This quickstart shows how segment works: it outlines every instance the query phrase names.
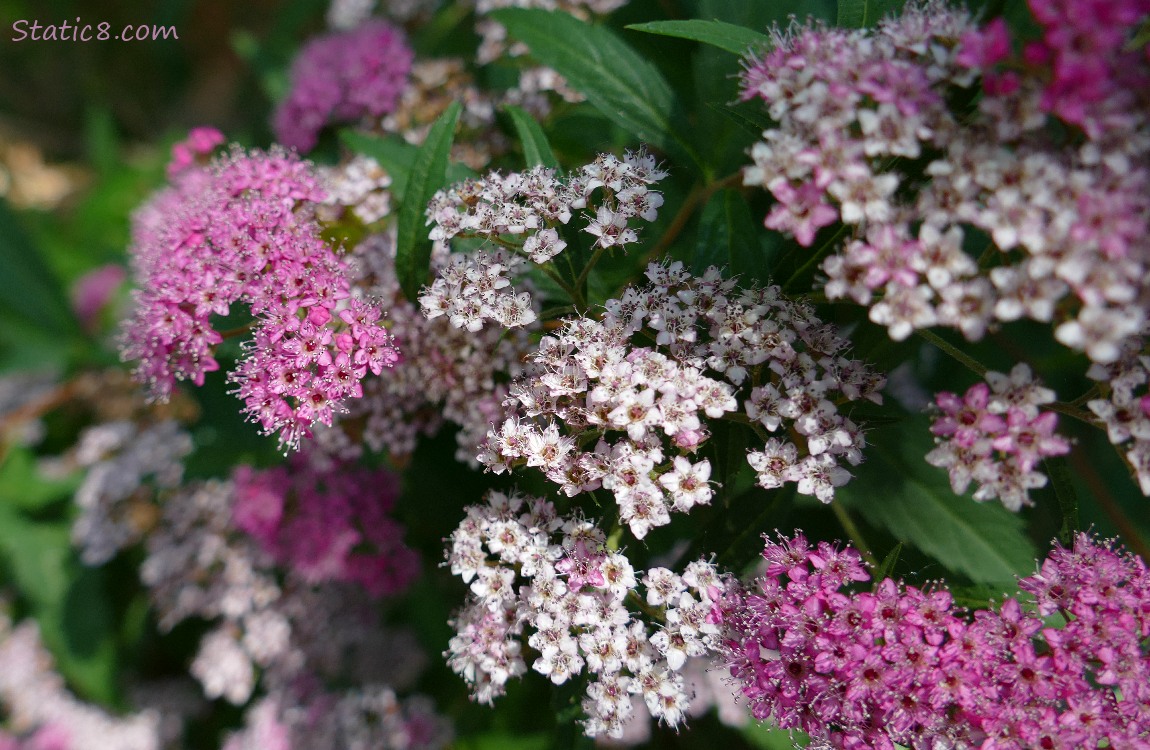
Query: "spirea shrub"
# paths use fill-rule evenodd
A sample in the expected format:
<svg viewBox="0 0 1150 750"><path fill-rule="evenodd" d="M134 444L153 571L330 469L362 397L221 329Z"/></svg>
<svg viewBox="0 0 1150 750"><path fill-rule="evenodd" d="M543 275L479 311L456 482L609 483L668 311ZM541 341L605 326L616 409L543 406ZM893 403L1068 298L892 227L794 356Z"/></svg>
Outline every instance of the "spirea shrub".
<svg viewBox="0 0 1150 750"><path fill-rule="evenodd" d="M56 258L72 231L36 247L5 221L0 256L26 296L0 295L0 750L347 750L584 746L1008 749L1150 747L1150 523L1150 316L1150 1L1032 0L1023 4L837 1L627 3L623 0L335 0L326 9L286 8L275 33L232 36L269 98L270 129L197 127L170 147L165 184L134 211L124 260ZM128 205L116 191L164 174L160 148L99 168L97 205ZM55 295L57 270L75 278L71 293ZM0 147L0 176L18 178Z"/></svg>

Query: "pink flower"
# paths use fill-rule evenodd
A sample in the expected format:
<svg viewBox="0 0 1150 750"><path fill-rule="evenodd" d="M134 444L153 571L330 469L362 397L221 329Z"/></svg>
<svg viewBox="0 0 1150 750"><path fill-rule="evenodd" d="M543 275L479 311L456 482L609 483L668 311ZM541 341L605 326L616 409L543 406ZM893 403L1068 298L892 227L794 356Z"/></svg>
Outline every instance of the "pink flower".
<svg viewBox="0 0 1150 750"><path fill-rule="evenodd" d="M367 21L351 31L330 34L314 39L303 48L293 63L291 73L291 90L275 112L273 126L278 142L306 152L315 146L319 132L329 123L354 121L364 117L378 117L393 111L405 86L413 59L413 53L399 29L379 19Z"/></svg>

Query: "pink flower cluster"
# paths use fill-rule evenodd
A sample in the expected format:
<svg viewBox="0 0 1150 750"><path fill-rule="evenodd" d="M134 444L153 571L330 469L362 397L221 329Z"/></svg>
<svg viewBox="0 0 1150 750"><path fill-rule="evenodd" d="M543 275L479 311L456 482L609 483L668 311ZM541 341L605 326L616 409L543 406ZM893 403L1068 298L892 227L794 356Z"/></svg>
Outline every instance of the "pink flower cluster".
<svg viewBox="0 0 1150 750"><path fill-rule="evenodd" d="M979 484L974 500L985 501L997 498L1009 509L1016 511L1025 505L1032 505L1028 490L1045 486L1048 478L1036 469L1042 458L1067 454L1071 443L1056 433L1057 413L1037 408L1054 401L1054 393L1035 380L1028 366L1021 363L1014 367L1009 376L994 372L986 373L986 383L974 384L961 398L946 391L936 395L937 414L931 427L937 446L925 457L929 464L947 469L955 493L964 494L972 480Z"/></svg>
<svg viewBox="0 0 1150 750"><path fill-rule="evenodd" d="M1147 50L1126 48L1128 43L1150 11L1150 0L1099 0L1084 3L1073 0L1028 0L1031 13L1042 30L1042 39L1024 43L1023 59L1027 64L1048 71L1041 101L1041 108L1067 123L1079 126L1093 137L1100 137L1112 124L1112 118L1125 119L1131 110L1147 104L1146 91L1150 90L1150 71L1145 64L1150 58ZM962 39L962 56L958 62L972 67L989 68L1007 57L1010 50L1009 31L1001 18L980 30L968 32ZM1017 73L988 74L985 83L989 91L1007 92L1020 85Z"/></svg>
<svg viewBox="0 0 1150 750"><path fill-rule="evenodd" d="M206 160L216 148L225 142L225 136L218 130L208 126L202 126L191 129L188 134L187 138L173 145L167 171L170 180L195 165L198 160Z"/></svg>
<svg viewBox="0 0 1150 750"><path fill-rule="evenodd" d="M328 581L356 583L374 596L399 593L418 575L418 555L402 543L403 528L389 515L398 494L398 478L389 472L336 464L319 470L304 455L296 455L288 465L261 470L241 466L234 473L236 499L232 514L235 526L252 536L276 562L295 572L304 581L314 584Z"/></svg>
<svg viewBox="0 0 1150 750"><path fill-rule="evenodd" d="M369 117L380 118L394 109L405 86L414 56L401 30L384 21L376 19L368 21L351 31L331 33L313 40L302 49L292 64L290 91L273 116L273 128L278 142L305 152L313 148L323 127L331 122L349 122Z"/></svg>
<svg viewBox="0 0 1150 750"><path fill-rule="evenodd" d="M1150 634L1150 574L1141 558L1118 552L1080 533L1072 550L1056 548L1037 575L1021 580L1020 587L1033 595L1040 616L1061 614L1065 625L1049 625L1014 599L1007 599L999 608L964 618L946 588L923 590L884 579L872 591L852 592L845 587L870 579L855 551L821 542L814 547L798 533L794 538L767 539L764 554L768 569L749 592L728 591L723 605L731 673L757 718L805 731L823 746L837 748L980 747L986 750L1022 750L1033 748L1145 747L1150 738L1150 658L1142 644Z"/></svg>
<svg viewBox="0 0 1150 750"><path fill-rule="evenodd" d="M841 221L854 235L823 263L828 298L848 298L870 307L870 318L901 340L917 329L940 325L958 329L970 340L980 339L989 327L1026 317L1054 326L1056 340L1102 364L1115 361L1124 341L1142 335L1150 307L1150 122L1145 96L1150 86L1130 82L1150 80L1150 59L1124 54L1120 73L1108 62L1099 69L1095 59L1126 33L1122 25L1142 0L1104 0L1092 3L1034 2L1035 14L1048 25L1045 45L1056 59L1035 59L998 79L967 112L952 110L953 102L968 98L980 70L1010 52L1004 26L992 24L980 32L968 15L937 2L910 5L902 17L885 21L874 31L808 28L776 35L776 45L760 60L751 60L743 79L743 97L762 99L777 124L752 149L744 183L765 186L778 201L766 218L766 226L793 234L802 245L811 245L819 228ZM1083 135L1072 129L1047 129L1049 107L1061 110L1084 105L1100 125ZM1051 101L1050 64L1059 89ZM1088 98L1072 94L1083 86L1093 92ZM1103 67L1109 83L1095 87Z"/></svg>
<svg viewBox="0 0 1150 750"><path fill-rule="evenodd" d="M243 303L255 319L239 330L253 332L244 356L231 376L249 419L260 424L265 433L279 432L281 441L294 447L316 421L327 425L343 400L361 396L360 379L396 364L399 354L381 323L379 310L360 299L352 299L347 269L321 235L313 215L314 203L325 198L309 164L281 151L244 153L237 150L207 168L187 169L135 215L131 250L136 281L135 309L123 327L122 354L125 360L140 360L134 374L159 398L167 398L176 380L189 379L201 386L206 373L220 368L213 351L225 336L215 329L215 318L232 314L235 303Z"/></svg>

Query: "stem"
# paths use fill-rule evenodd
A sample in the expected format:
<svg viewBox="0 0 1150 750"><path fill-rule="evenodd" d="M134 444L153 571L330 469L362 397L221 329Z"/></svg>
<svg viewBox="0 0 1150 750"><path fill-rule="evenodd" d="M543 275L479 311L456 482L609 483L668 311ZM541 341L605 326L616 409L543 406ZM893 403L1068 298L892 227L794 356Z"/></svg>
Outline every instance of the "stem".
<svg viewBox="0 0 1150 750"><path fill-rule="evenodd" d="M842 502L830 502L831 508L853 545L868 564L872 566L877 566L879 562L865 541L857 525L851 517Z"/></svg>
<svg viewBox="0 0 1150 750"><path fill-rule="evenodd" d="M683 230L699 204L703 202L720 189L734 185L738 185L742 178L742 171L740 170L705 186L696 186L687 197L660 240L645 254L642 265L645 266L664 252L674 241Z"/></svg>
<svg viewBox="0 0 1150 750"><path fill-rule="evenodd" d="M251 329L254 321L235 328L219 332L219 334L223 340L235 338L249 332Z"/></svg>
<svg viewBox="0 0 1150 750"><path fill-rule="evenodd" d="M1046 405L1050 410L1061 413L1090 425L1092 427L1099 428L1100 425L1093 414L1076 407L1073 403L1068 403L1057 401Z"/></svg>
<svg viewBox="0 0 1150 750"><path fill-rule="evenodd" d="M946 341L933 332L923 329L916 329L915 334L932 344L983 378L989 369L979 362Z"/></svg>
<svg viewBox="0 0 1150 750"><path fill-rule="evenodd" d="M574 286L578 290L582 290L591 270L597 263L607 248L601 244L594 251L576 280Z"/></svg>

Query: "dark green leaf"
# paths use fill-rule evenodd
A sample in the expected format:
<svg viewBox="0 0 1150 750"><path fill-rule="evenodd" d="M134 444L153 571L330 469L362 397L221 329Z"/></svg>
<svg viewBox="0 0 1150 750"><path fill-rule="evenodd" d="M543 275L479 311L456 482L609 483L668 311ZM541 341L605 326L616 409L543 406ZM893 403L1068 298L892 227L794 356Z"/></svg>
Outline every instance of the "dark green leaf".
<svg viewBox="0 0 1150 750"><path fill-rule="evenodd" d="M448 158L454 135L454 130L462 108L460 102L453 102L432 126L423 144L419 149L412 163L397 220L397 246L396 271L407 300L415 301L428 273L431 247L425 220L425 210L428 202L445 181Z"/></svg>
<svg viewBox="0 0 1150 750"><path fill-rule="evenodd" d="M763 110L761 105L753 102L732 104L709 102L708 107L718 112L739 125L750 134L759 137L766 130L771 128L775 125Z"/></svg>
<svg viewBox="0 0 1150 750"><path fill-rule="evenodd" d="M878 566L873 572L872 579L876 584L887 578L891 577L902 550L902 543L899 543L886 555Z"/></svg>
<svg viewBox="0 0 1150 750"><path fill-rule="evenodd" d="M864 452L866 460L855 472L855 478L835 494L842 500L848 502L872 524L884 528L901 542L910 544L977 582L997 583L1033 569L1036 550L1024 532L1022 519L997 503L978 503L967 497L954 495L945 471L926 464L924 457L932 446L926 418L915 416L898 425L876 429L868 433L868 445Z"/></svg>
<svg viewBox="0 0 1150 750"><path fill-rule="evenodd" d="M516 130L523 148L525 161L528 167L539 166L558 168L558 162L541 127L531 114L517 106L509 105L504 108L509 115Z"/></svg>
<svg viewBox="0 0 1150 750"><path fill-rule="evenodd" d="M1066 546L1072 545L1074 536L1081 528L1079 516L1079 500L1071 479L1070 470L1064 457L1049 457L1044 460L1044 464L1059 505L1062 519L1062 523L1059 532L1059 539Z"/></svg>
<svg viewBox="0 0 1150 750"><path fill-rule="evenodd" d="M874 26L885 17L897 14L905 4L905 0L838 0L837 26L848 28L868 28Z"/></svg>
<svg viewBox="0 0 1150 750"><path fill-rule="evenodd" d="M389 189L396 200L402 202L405 192L409 173L419 150L418 146L408 143L397 136L382 137L349 130L342 130L339 135L344 144L356 152L372 158L386 170L392 181ZM457 162L448 162L446 183L452 183L476 176L475 172L465 165Z"/></svg>
<svg viewBox="0 0 1150 750"><path fill-rule="evenodd" d="M759 246L755 222L745 201L737 190L726 188L716 192L708 201L701 214L696 247L691 266L694 273L700 274L712 265L727 269L727 274L747 265L748 257L757 255Z"/></svg>
<svg viewBox="0 0 1150 750"><path fill-rule="evenodd" d="M0 266L3 270L3 279L0 283L0 314L17 318L56 336L69 337L78 333L78 325L59 283L25 233L5 201L0 198Z"/></svg>
<svg viewBox="0 0 1150 750"><path fill-rule="evenodd" d="M751 51L758 51L770 46L770 38L765 35L751 29L717 20L690 19L662 21L628 25L628 29L660 35L682 38L709 44L737 55L744 55Z"/></svg>
<svg viewBox="0 0 1150 750"><path fill-rule="evenodd" d="M696 149L684 138L689 128L683 109L671 87L657 68L608 29L583 22L565 13L538 9L506 8L491 13L489 17L507 27L509 36L526 44L536 59L559 73L606 117L638 138L663 150L678 163L699 165Z"/></svg>

